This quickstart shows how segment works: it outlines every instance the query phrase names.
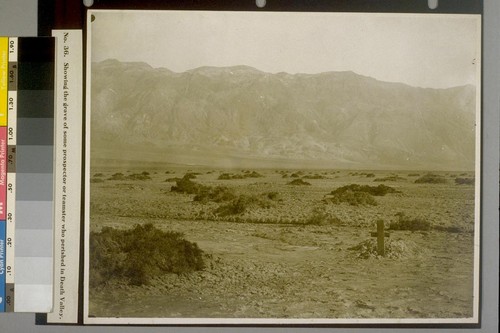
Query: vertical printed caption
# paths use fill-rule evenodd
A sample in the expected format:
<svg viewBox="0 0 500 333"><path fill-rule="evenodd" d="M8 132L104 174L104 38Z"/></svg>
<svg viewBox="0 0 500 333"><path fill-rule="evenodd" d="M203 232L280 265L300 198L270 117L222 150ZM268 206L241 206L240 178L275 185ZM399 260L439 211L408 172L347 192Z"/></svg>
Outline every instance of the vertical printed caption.
<svg viewBox="0 0 500 333"><path fill-rule="evenodd" d="M54 311L47 316L47 323L77 323L78 317L79 265L84 263L79 263L80 237L81 173L82 135L82 98L83 76L82 34L81 30L53 30L52 34L56 39L56 90L55 130L54 206Z"/></svg>

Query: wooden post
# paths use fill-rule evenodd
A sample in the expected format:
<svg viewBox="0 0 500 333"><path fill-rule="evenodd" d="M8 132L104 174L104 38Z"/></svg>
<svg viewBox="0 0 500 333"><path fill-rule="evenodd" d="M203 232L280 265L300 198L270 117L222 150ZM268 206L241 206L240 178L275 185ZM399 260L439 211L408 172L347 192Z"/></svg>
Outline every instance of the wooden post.
<svg viewBox="0 0 500 333"><path fill-rule="evenodd" d="M384 243L385 237L389 237L390 235L389 233L384 231L384 221L382 220L377 220L377 232L372 232L371 235L373 237L377 237L377 251L378 255L385 256L385 245Z"/></svg>
<svg viewBox="0 0 500 333"><path fill-rule="evenodd" d="M378 220L377 223L377 251L379 255L384 256L385 256L384 234L384 221L382 220Z"/></svg>

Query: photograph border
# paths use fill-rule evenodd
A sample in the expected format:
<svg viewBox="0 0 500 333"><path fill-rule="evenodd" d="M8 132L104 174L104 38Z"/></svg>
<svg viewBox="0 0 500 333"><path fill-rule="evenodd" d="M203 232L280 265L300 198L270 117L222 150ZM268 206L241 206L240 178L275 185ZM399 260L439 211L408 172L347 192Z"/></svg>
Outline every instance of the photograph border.
<svg viewBox="0 0 500 333"><path fill-rule="evenodd" d="M464 319L456 318L426 318L422 319L410 318L354 319L317 319L313 318L301 319L259 318L139 318L89 317L88 309L89 301L88 271L89 255L89 232L90 186L90 112L91 98L90 94L91 82L91 37L90 26L90 14L95 10L90 8L87 15L85 32L87 37L86 44L86 85L85 103L86 107L84 120L86 131L85 139L84 208L85 231L84 235L85 251L83 315L84 324L97 325L105 324L120 325L149 325L172 326L275 326L283 326L346 327L419 327L423 328L432 327L442 328L455 327L478 327L480 315L480 284L481 272L480 261L482 245L480 239L481 229L481 222L480 213L482 204L481 199L481 187L483 179L481 173L481 159L482 101L482 64L477 73L476 100L476 142L475 157L476 161L475 170L475 216L474 239L474 292L473 317ZM478 14L437 14L415 13L373 13L332 12L333 14L376 15L457 15L478 16L479 37L477 46L482 57L482 16ZM123 10L113 9L94 9L99 12L122 12ZM132 10L146 12L147 10Z"/></svg>

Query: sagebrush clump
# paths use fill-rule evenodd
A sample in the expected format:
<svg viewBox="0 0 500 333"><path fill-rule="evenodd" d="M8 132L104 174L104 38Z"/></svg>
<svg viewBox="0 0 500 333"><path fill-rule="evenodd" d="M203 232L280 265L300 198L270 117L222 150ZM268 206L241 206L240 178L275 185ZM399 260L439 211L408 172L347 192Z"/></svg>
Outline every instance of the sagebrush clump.
<svg viewBox="0 0 500 333"><path fill-rule="evenodd" d="M398 217L398 220L390 223L389 230L399 230L422 231L426 231L431 229L431 223L424 219L419 217L415 218L408 217L407 215L402 212L400 212L395 215Z"/></svg>
<svg viewBox="0 0 500 333"><path fill-rule="evenodd" d="M447 183L446 179L442 176L434 174L429 173L425 175L424 175L417 179L416 179L414 183L421 184L443 184Z"/></svg>
<svg viewBox="0 0 500 333"><path fill-rule="evenodd" d="M473 178L461 178L457 177L456 179L455 177L455 184L458 185L474 185L475 183L475 179Z"/></svg>
<svg viewBox="0 0 500 333"><path fill-rule="evenodd" d="M374 182L380 182L391 181L394 182L403 181L407 180L403 177L397 176L398 175L393 175L391 176L390 176L379 178L374 179Z"/></svg>
<svg viewBox="0 0 500 333"><path fill-rule="evenodd" d="M292 181L286 184L289 185L296 185L301 186L303 185L308 186L312 185L310 183L305 181L301 179L296 179Z"/></svg>
<svg viewBox="0 0 500 333"><path fill-rule="evenodd" d="M242 214L249 209L254 208L271 208L274 204L271 200L265 197L261 196L253 195L241 194L230 202L226 204L220 206L215 210L215 214L219 216L227 216L231 215Z"/></svg>
<svg viewBox="0 0 500 333"><path fill-rule="evenodd" d="M203 203L212 202L221 202L233 200L236 196L233 189L228 188L224 186L211 187L207 186L199 187L198 191L193 200Z"/></svg>
<svg viewBox="0 0 500 333"><path fill-rule="evenodd" d="M161 230L149 223L144 225L136 225L130 229L122 230L109 227L105 227L99 232L91 232L89 247L90 255L89 282L91 287L99 287L112 280L124 282L133 285L141 285L148 284L152 278L169 273L181 274L201 270L205 267L203 256L203 252L196 243L185 240L182 233Z"/></svg>
<svg viewBox="0 0 500 333"><path fill-rule="evenodd" d="M343 224L341 220L335 216L332 216L326 212L324 208L320 207L315 207L311 212L309 216L305 221L304 224L309 225L339 225Z"/></svg>
<svg viewBox="0 0 500 333"><path fill-rule="evenodd" d="M377 205L377 201L375 200L374 196L383 196L389 193L401 193L394 188L381 184L377 186L362 185L356 184L351 184L336 189L329 193L329 195L325 198L326 202L330 202L335 204L346 203L354 206L363 205L370 205L374 206Z"/></svg>
<svg viewBox="0 0 500 333"><path fill-rule="evenodd" d="M190 194L197 194L202 190L204 189L204 186L200 184L194 182L189 179L192 179L192 175L188 173L181 179L176 181L176 186L172 186L171 189L172 192L176 192Z"/></svg>

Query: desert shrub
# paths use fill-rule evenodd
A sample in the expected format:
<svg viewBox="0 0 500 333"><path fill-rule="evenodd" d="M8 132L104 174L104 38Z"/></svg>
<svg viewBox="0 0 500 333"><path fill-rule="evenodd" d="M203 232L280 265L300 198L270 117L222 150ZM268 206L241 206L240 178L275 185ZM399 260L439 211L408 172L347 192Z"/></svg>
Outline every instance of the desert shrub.
<svg viewBox="0 0 500 333"><path fill-rule="evenodd" d="M310 225L327 225L334 224L338 225L343 223L341 220L334 216L333 217L328 214L323 207L317 207L312 210L312 211L310 215L303 224Z"/></svg>
<svg viewBox="0 0 500 333"><path fill-rule="evenodd" d="M475 181L475 179L473 178L455 178L455 184L458 185L474 185Z"/></svg>
<svg viewBox="0 0 500 333"><path fill-rule="evenodd" d="M177 232L163 231L150 224L136 225L131 229L123 230L106 227L99 232L91 232L89 240L90 262L90 287L98 287L113 279L120 280L133 285L139 285L148 284L152 278L168 273L182 274L204 269L203 252L196 243L185 240L183 234Z"/></svg>
<svg viewBox="0 0 500 333"><path fill-rule="evenodd" d="M460 227L458 226L441 226L437 225L432 228L439 231L442 231L452 233L461 233L465 231Z"/></svg>
<svg viewBox="0 0 500 333"><path fill-rule="evenodd" d="M270 200L255 195L251 195L241 194L230 202L226 204L220 206L215 210L215 214L220 216L224 216L241 214L252 208L269 208L273 206L273 204Z"/></svg>
<svg viewBox="0 0 500 333"><path fill-rule="evenodd" d="M104 179L100 178L91 178L90 181L90 183L103 183L104 181Z"/></svg>
<svg viewBox="0 0 500 333"><path fill-rule="evenodd" d="M277 192L268 192L263 194L265 195L263 196L267 197L267 199L271 200L276 201L281 199L281 195Z"/></svg>
<svg viewBox="0 0 500 333"><path fill-rule="evenodd" d="M385 243L385 258L392 259L401 259L424 256L428 253L427 249L423 248L414 242L409 240L395 240L387 239ZM369 239L359 243L356 245L348 248L356 258L363 259L375 258L380 257L377 248L378 248L376 239Z"/></svg>
<svg viewBox="0 0 500 333"><path fill-rule="evenodd" d="M215 214L222 216L241 214L245 212L250 206L252 204L252 200L250 196L246 195L241 195L236 199L235 199L229 203L228 204L219 206L215 211Z"/></svg>
<svg viewBox="0 0 500 333"><path fill-rule="evenodd" d="M142 172L144 173L136 174L138 173L131 174L126 177L129 180L151 180L151 178L147 172Z"/></svg>
<svg viewBox="0 0 500 333"><path fill-rule="evenodd" d="M390 176L379 178L374 179L375 182L395 181L405 181L406 179L402 177L395 175L391 175L393 176Z"/></svg>
<svg viewBox="0 0 500 333"><path fill-rule="evenodd" d="M299 171L292 173L290 177L294 178L298 178L304 175L304 172L302 171Z"/></svg>
<svg viewBox="0 0 500 333"><path fill-rule="evenodd" d="M236 196L233 190L223 186L212 187L204 186L200 187L198 192L192 200L204 203L211 202L221 202L233 200Z"/></svg>
<svg viewBox="0 0 500 333"><path fill-rule="evenodd" d="M407 175L409 176L407 177L411 177L420 176L420 174L418 173L411 173Z"/></svg>
<svg viewBox="0 0 500 333"><path fill-rule="evenodd" d="M102 173L96 173L92 176L98 178L98 177L102 177L105 175Z"/></svg>
<svg viewBox="0 0 500 333"><path fill-rule="evenodd" d="M182 179L176 181L176 186L171 186L171 191L176 192L190 194L197 194L202 190L204 189L204 186L194 182L190 180L191 176L188 172Z"/></svg>
<svg viewBox="0 0 500 333"><path fill-rule="evenodd" d="M313 175L306 175L301 178L305 179L324 179L328 178L319 174L315 174Z"/></svg>
<svg viewBox="0 0 500 333"><path fill-rule="evenodd" d="M342 192L338 193L326 198L326 202L330 202L335 204L346 203L354 206L365 205L370 205L375 206L378 204L374 197L370 194L365 192L360 192L349 190L347 190Z"/></svg>
<svg viewBox="0 0 500 333"><path fill-rule="evenodd" d="M310 183L305 181L301 179L296 179L288 183L286 184L288 185L311 185Z"/></svg>
<svg viewBox="0 0 500 333"><path fill-rule="evenodd" d="M149 172L145 171L144 170L141 174L145 176L149 176L151 174Z"/></svg>
<svg viewBox="0 0 500 333"><path fill-rule="evenodd" d="M164 181L167 182L176 182L181 180L183 178L175 177L171 177L173 178L168 178Z"/></svg>
<svg viewBox="0 0 500 333"><path fill-rule="evenodd" d="M196 178L198 174L199 173L189 172L187 173L182 177L189 180L193 179L197 179Z"/></svg>
<svg viewBox="0 0 500 333"><path fill-rule="evenodd" d="M110 178L107 179L110 180L126 180L126 178L124 174L122 173L117 173L113 174Z"/></svg>
<svg viewBox="0 0 500 333"><path fill-rule="evenodd" d="M250 178L259 178L264 177L263 175L255 171L246 170L241 174L237 174L223 173L219 175L218 179L221 180L243 179Z"/></svg>
<svg viewBox="0 0 500 333"><path fill-rule="evenodd" d="M373 173L367 173L366 172L365 177L370 178L375 177L375 174Z"/></svg>
<svg viewBox="0 0 500 333"><path fill-rule="evenodd" d="M431 226L430 222L422 218L411 218L407 216L404 213L400 212L395 215L398 217L398 220L390 223L389 230L409 230L413 231L422 230L430 230Z"/></svg>
<svg viewBox="0 0 500 333"><path fill-rule="evenodd" d="M288 174L284 174L283 173L282 178L287 178L290 176Z"/></svg>
<svg viewBox="0 0 500 333"><path fill-rule="evenodd" d="M377 202L373 196L383 196L389 193L401 193L392 187L381 184L377 186L362 185L356 184L351 184L349 185L343 186L334 190L327 196L326 201L336 204L347 203L354 206L363 205L370 205L374 206L377 205Z"/></svg>
<svg viewBox="0 0 500 333"><path fill-rule="evenodd" d="M420 183L431 184L442 184L447 182L445 178L442 176L429 173L425 175L424 175L414 181L418 184Z"/></svg>
<svg viewBox="0 0 500 333"><path fill-rule="evenodd" d="M334 195L343 193L348 191L357 192L365 192L372 195L377 196L383 196L389 193L401 193L392 187L381 184L377 186L362 185L356 184L351 184L336 189L329 194Z"/></svg>

